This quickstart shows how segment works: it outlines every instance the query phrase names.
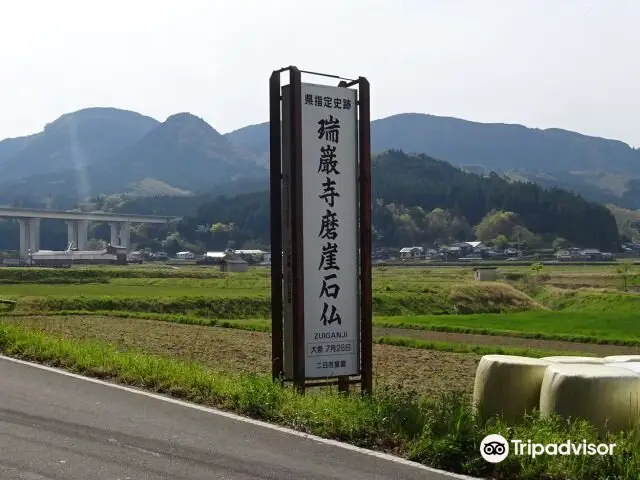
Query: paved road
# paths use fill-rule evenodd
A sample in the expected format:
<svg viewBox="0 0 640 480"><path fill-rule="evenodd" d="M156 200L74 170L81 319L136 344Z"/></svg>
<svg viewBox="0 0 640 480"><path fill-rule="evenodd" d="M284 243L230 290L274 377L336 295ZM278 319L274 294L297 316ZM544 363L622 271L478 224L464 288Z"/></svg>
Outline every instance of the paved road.
<svg viewBox="0 0 640 480"><path fill-rule="evenodd" d="M313 480L317 479L364 480L400 479L447 480L449 476L398 463L253 424L49 371L0 359L0 477L4 480L129 480L156 479L179 480L244 479Z"/></svg>

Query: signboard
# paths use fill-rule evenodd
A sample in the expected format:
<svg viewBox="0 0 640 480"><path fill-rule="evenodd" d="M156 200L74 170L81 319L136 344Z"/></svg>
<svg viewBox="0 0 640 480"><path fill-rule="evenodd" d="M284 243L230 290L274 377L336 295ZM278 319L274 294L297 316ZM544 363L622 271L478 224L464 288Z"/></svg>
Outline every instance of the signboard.
<svg viewBox="0 0 640 480"><path fill-rule="evenodd" d="M301 214L303 273L304 323L304 353L305 377L312 379L356 375L360 374L360 311L358 241L358 127L356 90L347 88L301 83L301 188L302 210ZM293 235L291 212L291 179L290 121L285 114L282 125L283 187L282 219L284 224L283 250L285 375L291 378L293 374L293 344L292 323L294 319L292 299L293 279L291 268L293 249ZM291 100L290 85L282 88L284 112L288 110Z"/></svg>

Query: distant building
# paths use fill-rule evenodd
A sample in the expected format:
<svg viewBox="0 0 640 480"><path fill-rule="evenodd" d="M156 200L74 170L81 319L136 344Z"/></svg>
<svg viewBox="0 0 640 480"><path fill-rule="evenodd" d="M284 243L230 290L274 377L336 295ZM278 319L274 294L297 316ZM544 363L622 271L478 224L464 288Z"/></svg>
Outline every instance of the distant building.
<svg viewBox="0 0 640 480"><path fill-rule="evenodd" d="M264 251L257 249L242 249L238 250L234 250L234 253L238 255L245 255L258 256L262 256L266 253Z"/></svg>
<svg viewBox="0 0 640 480"><path fill-rule="evenodd" d="M423 254L423 247L415 246L411 247L405 247L400 250L400 258L406 259L407 258L420 258Z"/></svg>
<svg viewBox="0 0 640 480"><path fill-rule="evenodd" d="M248 269L248 262L243 259L239 258L224 258L220 263L220 270L223 272L246 272Z"/></svg>
<svg viewBox="0 0 640 480"><path fill-rule="evenodd" d="M57 251L53 251L41 250L30 255L33 265L54 266L63 266L77 264L127 264L127 258L126 252L121 253L117 252L112 249L107 249L99 251L81 251L77 250Z"/></svg>
<svg viewBox="0 0 640 480"><path fill-rule="evenodd" d="M106 252L109 254L120 255L126 255L127 253L127 247L125 246L117 246L108 244L106 248Z"/></svg>
<svg viewBox="0 0 640 480"><path fill-rule="evenodd" d="M215 259L222 260L227 254L226 252L222 251L209 251L204 254L204 258L211 259Z"/></svg>
<svg viewBox="0 0 640 480"><path fill-rule="evenodd" d="M265 254L264 250L254 249L240 249L238 250L234 250L233 253L234 256L240 256L245 259L251 263L257 263L264 262Z"/></svg>
<svg viewBox="0 0 640 480"><path fill-rule="evenodd" d="M197 259L196 263L200 264L217 265L229 254L224 251L208 251L201 257Z"/></svg>
<svg viewBox="0 0 640 480"><path fill-rule="evenodd" d="M473 269L474 271L475 279L478 281L497 281L497 269L494 267L477 267Z"/></svg>
<svg viewBox="0 0 640 480"><path fill-rule="evenodd" d="M187 251L181 251L183 252L179 252L176 254L176 258L182 260L191 260L195 259L195 255L193 252Z"/></svg>
<svg viewBox="0 0 640 480"><path fill-rule="evenodd" d="M593 260L601 260L602 258L602 252L598 249L585 249L580 252L580 256L582 259Z"/></svg>

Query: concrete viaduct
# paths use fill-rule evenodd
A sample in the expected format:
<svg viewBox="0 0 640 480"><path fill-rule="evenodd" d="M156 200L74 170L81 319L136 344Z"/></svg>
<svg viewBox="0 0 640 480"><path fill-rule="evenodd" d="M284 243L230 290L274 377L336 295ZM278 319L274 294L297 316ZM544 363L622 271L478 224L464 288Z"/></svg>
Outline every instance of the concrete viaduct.
<svg viewBox="0 0 640 480"><path fill-rule="evenodd" d="M20 227L20 256L26 258L29 252L34 253L40 250L40 225L41 219L50 219L65 220L68 226L68 242L74 244L78 250L85 250L88 238L88 228L89 222L107 222L110 226L110 244L125 247L130 251L130 227L132 223L161 224L168 224L171 218L155 216L96 212L82 212L0 207L0 217L17 219Z"/></svg>

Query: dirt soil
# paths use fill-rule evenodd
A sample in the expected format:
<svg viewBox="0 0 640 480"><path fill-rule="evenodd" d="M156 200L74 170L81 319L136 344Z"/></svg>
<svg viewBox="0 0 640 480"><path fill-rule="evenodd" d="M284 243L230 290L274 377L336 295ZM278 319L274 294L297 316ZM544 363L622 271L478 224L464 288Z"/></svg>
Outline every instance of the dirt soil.
<svg viewBox="0 0 640 480"><path fill-rule="evenodd" d="M114 344L118 349L125 350L133 349L148 353L201 362L216 370L228 372L270 372L271 341L270 334L230 329L179 324L161 321L94 316L34 316L30 317L8 317L6 321L23 324L34 329L74 339L99 340ZM434 394L456 390L472 393L476 367L481 356L473 354L463 354L399 347L388 345L374 345L374 381L377 387L388 385Z"/></svg>

